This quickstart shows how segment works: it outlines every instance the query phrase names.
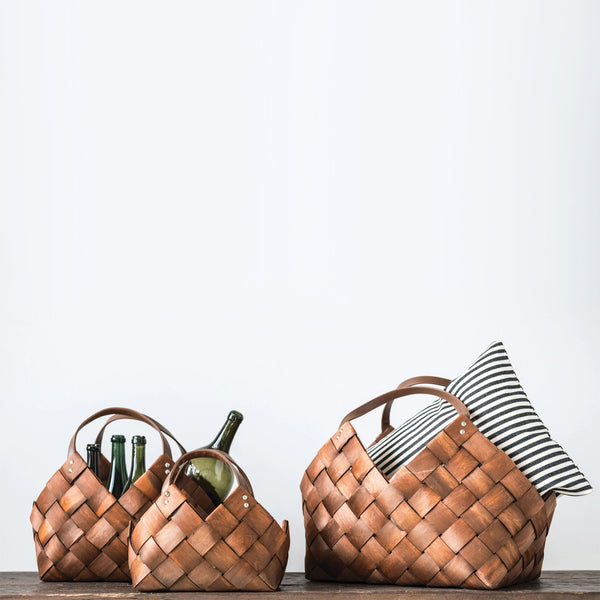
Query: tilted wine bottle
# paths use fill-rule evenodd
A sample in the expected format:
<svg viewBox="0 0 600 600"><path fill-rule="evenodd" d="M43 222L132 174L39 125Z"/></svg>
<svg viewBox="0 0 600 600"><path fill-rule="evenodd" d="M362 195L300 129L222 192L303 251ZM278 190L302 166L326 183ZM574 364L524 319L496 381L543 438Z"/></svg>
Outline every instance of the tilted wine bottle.
<svg viewBox="0 0 600 600"><path fill-rule="evenodd" d="M145 455L146 440L145 436L136 435L132 437L132 458L129 476L123 492L124 493L130 488L132 484L146 472Z"/></svg>
<svg viewBox="0 0 600 600"><path fill-rule="evenodd" d="M93 444L87 444L87 464L91 471L100 479L100 444Z"/></svg>
<svg viewBox="0 0 600 600"><path fill-rule="evenodd" d="M200 485L211 499L216 506L225 499L232 487L234 479L233 472L227 464L217 459L209 457L192 458L186 467L185 473ZM229 453L232 441L239 426L243 419L243 415L237 411L231 411L221 429L214 440L203 448L214 448Z"/></svg>
<svg viewBox="0 0 600 600"><path fill-rule="evenodd" d="M111 438L112 447L110 471L106 487L115 498L119 498L122 494L127 481L127 472L125 458L125 444L126 438L122 435L113 435Z"/></svg>

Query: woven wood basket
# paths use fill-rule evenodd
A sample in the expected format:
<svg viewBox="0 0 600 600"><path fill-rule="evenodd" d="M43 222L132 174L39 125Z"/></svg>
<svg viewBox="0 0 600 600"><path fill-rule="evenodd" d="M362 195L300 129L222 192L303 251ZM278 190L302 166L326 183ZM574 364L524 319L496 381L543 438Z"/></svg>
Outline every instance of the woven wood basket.
<svg viewBox="0 0 600 600"><path fill-rule="evenodd" d="M30 518L32 525L39 575L44 581L130 581L127 557L127 536L130 522L135 521L144 513L158 495L174 461L170 446L163 433L173 437L163 426L146 415L126 408L107 408L96 413L84 421L77 429L69 445L67 460L50 479L33 505ZM118 501L105 486L110 464L104 456L100 457L101 480L87 467L86 460L76 451L76 437L81 428L98 418L113 415L108 421L124 418L142 421L158 431L163 445L162 454ZM100 444L106 424L100 431L96 440ZM181 451L186 450L175 440Z"/></svg>
<svg viewBox="0 0 600 600"><path fill-rule="evenodd" d="M255 498L248 478L228 454L214 449L199 449L181 456L164 483L161 496L155 501L132 529L129 546L129 564L133 585L139 591L275 591L281 582L287 562L290 539L287 520L280 526ZM238 485L216 509L202 490L183 474L183 468L190 459L204 456L216 458L228 464L235 474Z"/></svg>
<svg viewBox="0 0 600 600"><path fill-rule="evenodd" d="M306 539L306 577L313 580L494 589L537 578L541 570L545 541L556 504L554 491L542 497L509 457L479 432L470 420L468 410L459 399L444 391L427 387L402 387L368 402L345 417L337 431L318 453L305 472L301 483ZM412 394L431 394L445 399L457 409L458 417L432 440L420 453L388 480L372 462L350 421L396 398Z"/></svg>

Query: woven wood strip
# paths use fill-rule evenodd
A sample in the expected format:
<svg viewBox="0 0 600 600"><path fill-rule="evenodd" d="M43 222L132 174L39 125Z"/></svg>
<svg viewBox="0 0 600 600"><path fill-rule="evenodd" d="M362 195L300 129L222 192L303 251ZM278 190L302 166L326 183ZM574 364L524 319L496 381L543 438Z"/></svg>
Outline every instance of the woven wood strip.
<svg viewBox="0 0 600 600"><path fill-rule="evenodd" d="M283 576L287 562L289 546L288 524L278 525L270 514L246 491L238 486L219 507L207 511L202 492L194 491L190 478L180 477L178 482L169 486L158 500L153 503L131 532L129 547L129 563L133 585L139 591L228 591L235 590L258 591L273 591L277 589Z"/></svg>
<svg viewBox="0 0 600 600"><path fill-rule="evenodd" d="M438 434L409 464L400 468L389 482L373 464L351 424L347 423L326 443L306 470L301 483L306 539L306 577L318 580L493 589L537 578L541 570L545 541L556 504L555 493L550 493L544 500L510 458L493 444L463 415Z"/></svg>
<svg viewBox="0 0 600 600"><path fill-rule="evenodd" d="M108 491L104 484L108 475L109 463L105 457L100 456L101 482L88 467L85 460L75 451L51 478L33 505L31 516L38 567L40 578L46 581L129 581L127 534L130 522L135 521L144 513L158 495L173 460L165 455L160 456L118 501Z"/></svg>

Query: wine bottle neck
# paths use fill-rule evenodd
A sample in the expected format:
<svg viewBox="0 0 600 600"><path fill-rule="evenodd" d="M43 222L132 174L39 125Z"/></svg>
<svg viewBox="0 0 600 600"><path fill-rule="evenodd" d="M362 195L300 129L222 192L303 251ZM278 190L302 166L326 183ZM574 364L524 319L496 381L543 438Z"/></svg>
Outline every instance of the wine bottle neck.
<svg viewBox="0 0 600 600"><path fill-rule="evenodd" d="M113 465L117 467L120 467L125 464L125 446L124 442L112 442L111 466Z"/></svg>
<svg viewBox="0 0 600 600"><path fill-rule="evenodd" d="M132 469L134 472L140 470L145 470L145 445L141 444L133 444L132 455Z"/></svg>
<svg viewBox="0 0 600 600"><path fill-rule="evenodd" d="M223 426L213 441L206 448L213 448L221 450L225 452L229 452L233 439L242 420L236 419L228 419Z"/></svg>
<svg viewBox="0 0 600 600"><path fill-rule="evenodd" d="M99 450L96 448L87 448L87 464L96 474L99 470Z"/></svg>

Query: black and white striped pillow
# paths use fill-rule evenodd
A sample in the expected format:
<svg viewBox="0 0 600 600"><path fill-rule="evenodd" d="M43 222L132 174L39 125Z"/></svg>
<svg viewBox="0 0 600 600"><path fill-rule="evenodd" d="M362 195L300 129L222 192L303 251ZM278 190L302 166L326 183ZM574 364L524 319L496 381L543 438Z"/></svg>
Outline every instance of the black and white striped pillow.
<svg viewBox="0 0 600 600"><path fill-rule="evenodd" d="M542 495L549 490L568 495L583 495L592 491L591 485L558 443L553 440L522 389L502 343L494 342L463 375L456 378L445 389L459 398L468 407L472 421L486 437L507 453ZM368 449L369 454L374 462L388 478L402 465L406 464L430 441L456 417L456 410L445 401L439 398Z"/></svg>

